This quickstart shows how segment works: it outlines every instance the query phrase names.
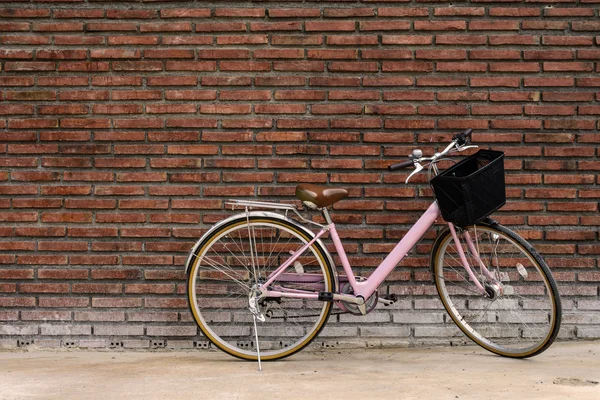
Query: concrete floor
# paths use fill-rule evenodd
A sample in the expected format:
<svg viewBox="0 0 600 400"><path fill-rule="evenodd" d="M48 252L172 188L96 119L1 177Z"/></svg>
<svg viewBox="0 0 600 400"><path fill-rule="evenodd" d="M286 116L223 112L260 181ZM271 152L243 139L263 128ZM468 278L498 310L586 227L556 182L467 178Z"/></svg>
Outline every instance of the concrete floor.
<svg viewBox="0 0 600 400"><path fill-rule="evenodd" d="M476 347L340 351L334 349L317 353L302 352L288 359L263 364L263 373L257 372L256 363L239 361L219 352L100 352L64 351L0 352L0 400L17 400L40 399L46 400L191 399L364 399L475 399L479 400L494 399L600 399L600 341L595 342L557 343L541 355L528 360L514 360L496 356Z"/></svg>

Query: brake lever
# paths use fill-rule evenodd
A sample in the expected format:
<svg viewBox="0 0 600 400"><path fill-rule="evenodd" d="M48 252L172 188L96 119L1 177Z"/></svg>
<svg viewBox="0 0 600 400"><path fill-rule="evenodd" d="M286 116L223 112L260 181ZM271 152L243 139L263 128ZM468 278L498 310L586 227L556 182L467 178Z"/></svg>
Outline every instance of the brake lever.
<svg viewBox="0 0 600 400"><path fill-rule="evenodd" d="M420 172L424 169L422 165L420 163L416 162L415 163L415 168L412 173L408 176L405 182L406 185L412 177L414 175Z"/></svg>
<svg viewBox="0 0 600 400"><path fill-rule="evenodd" d="M480 146L474 145L470 145L466 146L458 148L458 152L461 152L468 149L474 148L478 148Z"/></svg>

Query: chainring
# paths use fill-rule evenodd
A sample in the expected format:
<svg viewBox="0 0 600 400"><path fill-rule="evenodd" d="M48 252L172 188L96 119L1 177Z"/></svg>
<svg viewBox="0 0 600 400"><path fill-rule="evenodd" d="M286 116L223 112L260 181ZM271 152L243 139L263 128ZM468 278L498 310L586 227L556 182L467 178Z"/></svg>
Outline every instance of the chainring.
<svg viewBox="0 0 600 400"><path fill-rule="evenodd" d="M356 304L351 303L343 301L339 301L338 306L343 310L354 315L363 315ZM378 297L378 293L376 290L365 302L366 314L370 313L377 305ZM353 294L353 290L349 282L347 282L342 286L340 293L345 294Z"/></svg>

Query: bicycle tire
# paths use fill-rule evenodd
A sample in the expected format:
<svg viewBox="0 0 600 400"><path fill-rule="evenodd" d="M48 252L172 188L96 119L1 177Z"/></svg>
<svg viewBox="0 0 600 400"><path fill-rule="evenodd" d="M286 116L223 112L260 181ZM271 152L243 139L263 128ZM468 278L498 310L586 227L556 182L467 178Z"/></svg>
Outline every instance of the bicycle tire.
<svg viewBox="0 0 600 400"><path fill-rule="evenodd" d="M453 281L459 281L458 277L464 272L463 278L466 287L468 282L474 289L474 284L466 279L467 275L462 266L451 271L451 267L444 268L442 260L450 243L454 241L448 228L438 236L432 250L431 267L438 294L446 310L454 322L466 336L483 348L498 355L514 358L526 358L540 354L552 344L559 332L562 315L561 302L556 283L547 265L543 259L529 243L509 229L499 224L482 222L476 225L462 228L471 232L484 233L490 237L489 248L497 252L501 236L508 239L507 243L513 246L526 256L526 259L515 259L510 262L501 262L496 253L496 277L509 283L501 283L507 292L509 287L514 294L514 299L508 295L502 295L503 300L495 308L490 303L483 312L494 311L486 319L478 316L482 312L476 313L472 308L482 307L483 296L478 292L479 298L467 290L460 290L453 286ZM509 338L490 338L481 333L486 324L495 325L488 332L494 334L502 331L509 332ZM515 318L510 316L502 307L508 308L513 304L521 313ZM535 274L539 275L544 285L543 295L535 294L541 290L533 286L537 283ZM525 322L522 327L518 326L524 316L539 320L529 325ZM539 340L529 339L534 333L543 330L544 334L539 336ZM520 342L524 345L529 341L534 343L521 349ZM502 264L508 264L507 269L500 272ZM492 254L489 263L490 267L495 262ZM547 330L544 321L544 313L547 313ZM464 253L469 253L468 246L463 245ZM535 306L542 310L542 305L547 307L542 311L536 311ZM478 321L472 321L476 318L468 314L477 315ZM521 262L529 262L526 268ZM531 292L531 297L527 297L527 292ZM479 280L484 279L480 273ZM454 291L457 296L449 294ZM498 343L503 340L506 344Z"/></svg>
<svg viewBox="0 0 600 400"><path fill-rule="evenodd" d="M242 348L215 333L216 329L213 322L203 316L207 314L206 310L201 309L202 300L197 294L199 273L201 266L201 261L210 248L229 232L233 229L244 229L261 226L279 227L293 234L306 244L312 239L304 228L286 219L266 216L242 216L235 218L222 226L207 237L199 244L189 262L188 269L188 304L195 321L204 335L214 346L235 357L247 360L257 360L257 352L251 347ZM332 302L324 302L316 300L296 299L285 298L286 304L294 303L294 311L299 315L301 309L311 304L319 303L318 316L313 325L306 327L306 333L296 342L284 346L285 338L280 341L283 346L279 349L263 349L261 343L261 360L267 361L281 359L296 353L311 343L319 334L328 320L332 306ZM323 290L331 292L335 287L335 277L326 250L322 248L319 242L315 241L307 251L312 252L319 261L319 267L323 275ZM251 315L247 308L248 301L246 296L246 319ZM240 317L233 315L230 318L231 322ZM284 323L293 318L288 315ZM278 341L269 340L271 344ZM239 309L234 312L244 312ZM263 329L260 324L258 329ZM249 340L254 341L253 336Z"/></svg>

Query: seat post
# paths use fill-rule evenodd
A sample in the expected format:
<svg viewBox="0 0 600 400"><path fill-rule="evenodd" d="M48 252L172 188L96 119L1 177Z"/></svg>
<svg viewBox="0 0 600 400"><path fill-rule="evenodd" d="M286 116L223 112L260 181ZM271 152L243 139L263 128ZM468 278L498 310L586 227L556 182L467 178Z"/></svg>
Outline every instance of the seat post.
<svg viewBox="0 0 600 400"><path fill-rule="evenodd" d="M321 210L326 221L327 225L331 225L333 223L331 219L327 209L326 207L322 207Z"/></svg>

